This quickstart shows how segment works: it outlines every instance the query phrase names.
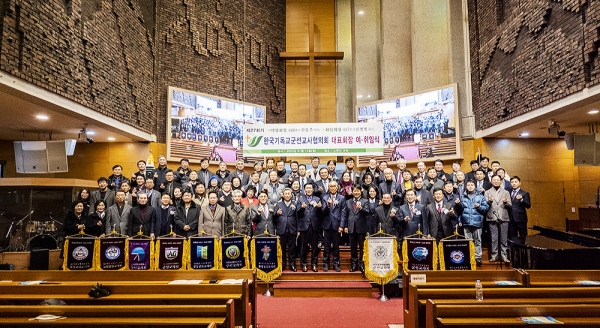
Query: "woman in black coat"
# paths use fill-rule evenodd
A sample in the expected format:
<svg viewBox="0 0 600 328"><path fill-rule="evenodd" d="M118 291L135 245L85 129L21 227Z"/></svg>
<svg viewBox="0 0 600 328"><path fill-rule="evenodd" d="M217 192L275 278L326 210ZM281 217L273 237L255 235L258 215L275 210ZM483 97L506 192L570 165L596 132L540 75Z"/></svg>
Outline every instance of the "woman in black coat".
<svg viewBox="0 0 600 328"><path fill-rule="evenodd" d="M85 229L85 225L84 202L77 200L72 203L71 208L67 213L63 225L63 229L66 237L67 236L78 234L80 231Z"/></svg>
<svg viewBox="0 0 600 328"><path fill-rule="evenodd" d="M85 230L86 234L92 235L98 237L104 236L105 227L106 205L105 200L98 200L94 205L94 212L88 215L85 221Z"/></svg>

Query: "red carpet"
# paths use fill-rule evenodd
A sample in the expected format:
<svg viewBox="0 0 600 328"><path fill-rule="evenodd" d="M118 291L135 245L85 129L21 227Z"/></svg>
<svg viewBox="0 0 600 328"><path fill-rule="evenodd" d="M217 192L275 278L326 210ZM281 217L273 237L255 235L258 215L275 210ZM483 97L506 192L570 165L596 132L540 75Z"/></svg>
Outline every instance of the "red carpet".
<svg viewBox="0 0 600 328"><path fill-rule="evenodd" d="M398 298L392 298L387 302L377 301L378 293L373 293L373 298L286 298L266 297L259 294L257 304L257 322L258 328L324 327L359 327L388 328L388 324L403 324L402 299Z"/></svg>

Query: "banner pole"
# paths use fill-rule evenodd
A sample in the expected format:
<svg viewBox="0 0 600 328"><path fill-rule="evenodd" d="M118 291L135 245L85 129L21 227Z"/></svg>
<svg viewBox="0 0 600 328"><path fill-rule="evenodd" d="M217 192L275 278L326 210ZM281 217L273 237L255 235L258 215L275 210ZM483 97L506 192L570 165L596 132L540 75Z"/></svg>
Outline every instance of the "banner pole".
<svg viewBox="0 0 600 328"><path fill-rule="evenodd" d="M266 285L267 286L266 291L266 292L262 295L267 297L271 297L273 296L270 290L269 286L269 282L267 282Z"/></svg>
<svg viewBox="0 0 600 328"><path fill-rule="evenodd" d="M377 299L382 302L386 302L390 300L389 299L385 294L384 292L385 284L382 284L381 287L382 287L380 297Z"/></svg>

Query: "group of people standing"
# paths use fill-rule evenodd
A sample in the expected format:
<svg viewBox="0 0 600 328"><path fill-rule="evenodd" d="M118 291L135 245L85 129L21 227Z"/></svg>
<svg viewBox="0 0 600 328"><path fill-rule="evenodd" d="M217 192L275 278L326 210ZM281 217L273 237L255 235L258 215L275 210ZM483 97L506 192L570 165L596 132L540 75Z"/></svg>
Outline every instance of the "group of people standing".
<svg viewBox="0 0 600 328"><path fill-rule="evenodd" d="M397 160L397 172L387 167L387 162L371 159L367 168L362 171L355 170L353 157L345 159L345 170L337 171L334 159L321 166L317 156L307 165L292 161L286 169L284 160L267 159L265 168L261 162L256 162L252 173L246 173L244 160L237 160L235 170L229 171L226 163L220 162L216 172L209 171L209 159L202 159L199 171L191 170L188 159L182 159L177 170L169 169L165 156L159 156L157 168L147 170L145 161L138 161L138 171L129 178L123 177L121 165L114 165L112 176L98 178L98 190L81 189L65 219L64 228L66 236L80 232L101 237L114 232L130 236L140 234L155 238L172 232L187 237L201 233L222 236L234 231L249 236L266 232L280 237L284 257L290 270L297 271L296 261L299 256L302 271L318 271L319 244L323 249L323 270L340 271L339 246L346 240L351 250L351 271L364 270L362 258L365 237L378 231L396 236L399 246L402 239L418 232L437 240L450 236L459 228L475 242L477 263L481 265L481 235L483 219L488 221L492 238L492 260L507 260L507 236L516 241L525 237L527 232L525 209L530 207L529 194L520 189L520 180L517 176L505 181L505 171L495 164L487 171L487 163L483 160L467 174L460 171L460 163L453 163L453 173L444 173L442 160L436 160L434 166L428 169L423 162L419 162L415 174L406 169L406 160ZM311 249L312 253L309 264L308 254Z"/></svg>

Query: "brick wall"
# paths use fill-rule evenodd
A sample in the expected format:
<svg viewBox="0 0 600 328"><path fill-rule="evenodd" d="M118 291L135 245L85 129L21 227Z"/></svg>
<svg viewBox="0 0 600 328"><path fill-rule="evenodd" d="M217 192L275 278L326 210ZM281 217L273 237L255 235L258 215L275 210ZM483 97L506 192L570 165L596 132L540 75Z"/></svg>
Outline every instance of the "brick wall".
<svg viewBox="0 0 600 328"><path fill-rule="evenodd" d="M168 85L267 106L267 122L285 122L285 64L278 59L278 53L285 48L285 0L204 0L0 0L0 69L144 131L156 134L159 142L165 142L166 93Z"/></svg>
<svg viewBox="0 0 600 328"><path fill-rule="evenodd" d="M278 53L285 50L285 0L219 0L203 1L185 0L179 1L157 0L157 55L160 63L157 69L157 85L159 116L157 122L158 136L163 136L166 125L164 113L167 106L167 87L171 86L266 106L266 119L268 123L285 123L285 63L278 59Z"/></svg>
<svg viewBox="0 0 600 328"><path fill-rule="evenodd" d="M471 66L472 72L473 104L477 129L480 130L539 108L600 82L600 58L598 58L598 45L600 45L600 1L578 0L468 0Z"/></svg>

